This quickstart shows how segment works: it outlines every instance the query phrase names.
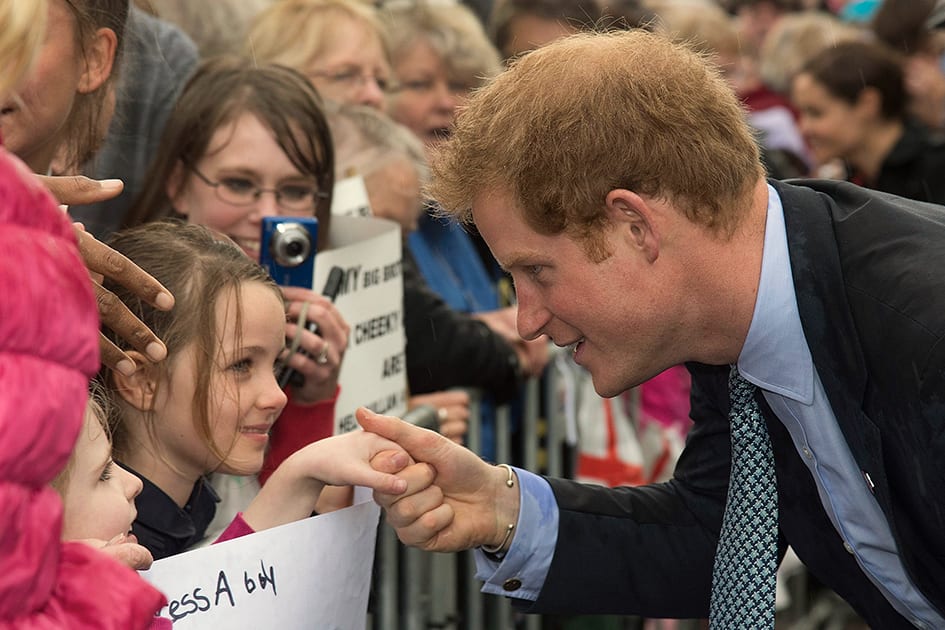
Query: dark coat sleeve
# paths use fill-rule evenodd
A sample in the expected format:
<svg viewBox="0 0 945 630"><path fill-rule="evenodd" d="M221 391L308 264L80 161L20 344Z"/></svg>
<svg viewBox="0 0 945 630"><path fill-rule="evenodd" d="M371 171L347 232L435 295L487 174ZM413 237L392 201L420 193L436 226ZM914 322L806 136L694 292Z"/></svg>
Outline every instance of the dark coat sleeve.
<svg viewBox="0 0 945 630"><path fill-rule="evenodd" d="M713 563L726 498L731 458L728 417L727 369L692 364L688 366L692 375L692 412L694 424L670 482L639 487L608 488L549 478L560 512L558 537L553 561L538 600L527 609L531 612L638 614L650 617L698 618L707 616Z"/></svg>
<svg viewBox="0 0 945 630"><path fill-rule="evenodd" d="M410 392L417 395L456 387L481 388L500 403L510 400L518 393L522 382L517 355L512 347L485 324L465 313L451 308L426 284L408 250L404 248L403 258L404 303L407 373Z"/></svg>

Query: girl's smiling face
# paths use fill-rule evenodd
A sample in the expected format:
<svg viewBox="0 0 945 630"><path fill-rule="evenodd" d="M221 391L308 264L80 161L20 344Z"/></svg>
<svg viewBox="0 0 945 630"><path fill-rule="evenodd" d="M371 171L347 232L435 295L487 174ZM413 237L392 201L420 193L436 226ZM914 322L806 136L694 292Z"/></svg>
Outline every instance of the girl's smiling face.
<svg viewBox="0 0 945 630"><path fill-rule="evenodd" d="M177 472L195 480L200 476L212 472L241 475L256 474L261 469L271 427L288 400L275 379L274 367L285 341L285 313L282 301L272 288L255 280L240 285L238 297L236 289L225 290L214 305L217 338L207 401L209 413L211 447L198 429L193 406L196 398L196 365L197 341L192 341L171 359L168 380L160 384L154 407L154 425L168 465Z"/></svg>

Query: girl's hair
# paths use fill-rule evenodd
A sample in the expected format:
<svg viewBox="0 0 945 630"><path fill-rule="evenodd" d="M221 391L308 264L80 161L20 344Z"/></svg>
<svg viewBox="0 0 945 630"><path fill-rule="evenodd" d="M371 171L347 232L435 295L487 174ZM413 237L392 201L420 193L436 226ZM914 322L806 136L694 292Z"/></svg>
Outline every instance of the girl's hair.
<svg viewBox="0 0 945 630"><path fill-rule="evenodd" d="M328 193L328 197L319 199L315 211L320 223L319 240L327 238L330 219L331 192L334 182L334 156L331 137L318 93L304 76L291 69L273 64L254 65L251 61L230 57L221 57L204 62L188 82L166 124L157 153L146 178L146 183L125 221L126 228L174 214L174 209L166 189L175 168L182 164L197 164L206 154L216 131L245 113L252 113L271 131L276 142L296 168L316 181L319 190Z"/></svg>
<svg viewBox="0 0 945 630"><path fill-rule="evenodd" d="M236 305L236 330L240 329L242 307L239 290L243 283L258 282L268 286L282 302L282 294L263 268L244 254L232 241L203 227L169 220L149 224L115 233L110 240L110 245L117 251L125 255L160 282L175 296L175 307L170 311L157 310L125 288L107 279L103 286L111 291L146 325L166 344L169 359L149 367L155 370L154 379L157 388L167 382L174 357L192 342L197 344L195 371L197 379L192 409L195 427L213 454L223 460L226 454L219 452L212 439L210 412L210 390L222 332L217 329L216 305L221 296L232 289ZM126 455L129 447L127 428L117 421L113 431L115 451L119 458ZM130 349L130 344L113 333L107 332L114 343L124 350ZM156 444L153 422L148 422L148 431Z"/></svg>
<svg viewBox="0 0 945 630"><path fill-rule="evenodd" d="M112 109L107 103L118 75L124 44L124 34L129 8L129 0L63 0L74 16L76 24L76 45L83 60L88 58L87 48L99 29L108 28L115 33L117 45L110 75L102 85L92 92L77 94L65 128L69 130L64 141L61 166L66 170L75 169L91 158L104 140Z"/></svg>
<svg viewBox="0 0 945 630"><path fill-rule="evenodd" d="M114 407L109 399L104 387L98 379L92 379L89 384L89 396L84 414L92 414L101 427L104 435L111 443L111 429L115 420ZM49 484L63 497L68 483L75 464L76 453L74 449L64 467ZM81 431L87 430L84 419L83 420Z"/></svg>
<svg viewBox="0 0 945 630"><path fill-rule="evenodd" d="M4 95L17 84L30 67L44 37L47 14L47 0L34 0L34 2L23 2L19 0L0 0L0 24L4 25L0 32L0 68L5 69L0 75L0 96Z"/></svg>

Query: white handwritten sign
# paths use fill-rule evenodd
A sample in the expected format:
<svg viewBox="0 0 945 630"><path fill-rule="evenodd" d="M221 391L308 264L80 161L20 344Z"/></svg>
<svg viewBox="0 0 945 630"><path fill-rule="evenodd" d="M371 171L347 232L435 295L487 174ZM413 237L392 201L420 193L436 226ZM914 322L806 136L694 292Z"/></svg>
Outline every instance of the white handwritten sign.
<svg viewBox="0 0 945 630"><path fill-rule="evenodd" d="M157 561L142 576L165 594L169 602L160 612L161 616L171 620L175 629L277 628L281 630L334 629L365 629L379 508L374 502L367 501L354 506Z"/></svg>
<svg viewBox="0 0 945 630"><path fill-rule="evenodd" d="M342 287L335 301L336 306L351 328L349 341L339 378L341 390L336 406L335 433L343 433L357 428L354 412L357 407L365 406L379 413L402 415L406 410L407 387L403 314L403 282L401 272L401 238L399 224L384 219L369 217L332 216L331 249L318 253L315 264L314 290L320 290L333 266L340 266L344 272Z"/></svg>

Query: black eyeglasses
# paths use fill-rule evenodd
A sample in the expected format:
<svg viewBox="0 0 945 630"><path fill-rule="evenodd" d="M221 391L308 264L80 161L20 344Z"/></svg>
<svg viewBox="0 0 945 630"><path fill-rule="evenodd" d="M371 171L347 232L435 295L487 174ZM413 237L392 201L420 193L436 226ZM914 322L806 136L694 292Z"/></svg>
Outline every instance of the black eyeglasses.
<svg viewBox="0 0 945 630"><path fill-rule="evenodd" d="M238 206L243 206L251 204L259 200L263 193L272 193L275 197L277 204L287 210L300 212L314 209L318 200L329 199L329 193L318 190L316 186L300 183L284 184L272 189L263 188L257 185L251 180L244 177L232 176L223 178L219 181L212 181L191 164L185 164L202 182L214 189L217 198L226 203Z"/></svg>

